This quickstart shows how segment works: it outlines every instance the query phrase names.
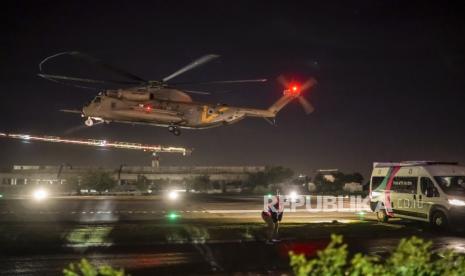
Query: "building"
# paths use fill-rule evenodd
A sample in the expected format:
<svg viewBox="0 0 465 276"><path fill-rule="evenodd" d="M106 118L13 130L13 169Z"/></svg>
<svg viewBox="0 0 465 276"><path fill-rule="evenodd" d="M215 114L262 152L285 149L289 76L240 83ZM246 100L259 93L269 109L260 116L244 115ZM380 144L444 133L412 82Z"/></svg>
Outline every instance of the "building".
<svg viewBox="0 0 465 276"><path fill-rule="evenodd" d="M115 168L83 167L76 167L66 164L59 166L19 165L14 165L12 168L0 170L0 187L3 192L12 192L21 190L22 187L37 185L59 185L65 183L67 179L74 176L81 179L87 172L96 170L108 172L117 180L120 186L126 186L134 184L143 176L150 184L158 183L168 187L160 187L163 189L173 187L183 188L186 182L199 176L207 176L209 180L222 186L231 183L235 183L247 180L250 174L266 170L264 166L207 166L185 167L167 166L163 167L151 166L122 166Z"/></svg>

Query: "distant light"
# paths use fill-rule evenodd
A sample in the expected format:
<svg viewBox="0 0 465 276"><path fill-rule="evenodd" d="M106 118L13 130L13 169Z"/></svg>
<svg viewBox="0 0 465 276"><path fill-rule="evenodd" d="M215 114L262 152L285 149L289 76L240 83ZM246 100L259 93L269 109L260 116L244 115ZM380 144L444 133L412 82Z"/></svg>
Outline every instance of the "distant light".
<svg viewBox="0 0 465 276"><path fill-rule="evenodd" d="M150 105L145 105L144 107L146 111L147 112L151 112L152 110L152 106Z"/></svg>
<svg viewBox="0 0 465 276"><path fill-rule="evenodd" d="M270 194L268 194L267 197L270 198L273 196Z"/></svg>
<svg viewBox="0 0 465 276"><path fill-rule="evenodd" d="M102 146L106 146L107 142L106 140L101 140L103 141L100 141L99 145Z"/></svg>
<svg viewBox="0 0 465 276"><path fill-rule="evenodd" d="M48 192L44 189L40 188L36 190L33 193L33 198L38 201L41 201L47 198L48 196Z"/></svg>
<svg viewBox="0 0 465 276"><path fill-rule="evenodd" d="M360 211L357 213L359 217L359 219L364 220L366 212L365 214L365 211Z"/></svg>
<svg viewBox="0 0 465 276"><path fill-rule="evenodd" d="M296 202L298 197L298 195L296 191L291 191L288 196L291 202Z"/></svg>
<svg viewBox="0 0 465 276"><path fill-rule="evenodd" d="M298 89L298 88L295 84L292 88L292 89L295 93Z"/></svg>
<svg viewBox="0 0 465 276"><path fill-rule="evenodd" d="M178 194L177 191L170 191L168 194L168 198L171 200L176 200L178 198Z"/></svg>
<svg viewBox="0 0 465 276"><path fill-rule="evenodd" d="M172 212L168 214L168 218L171 220L175 220L180 216L174 212Z"/></svg>
<svg viewBox="0 0 465 276"><path fill-rule="evenodd" d="M4 195L0 194L0 198L3 198L3 196Z"/></svg>

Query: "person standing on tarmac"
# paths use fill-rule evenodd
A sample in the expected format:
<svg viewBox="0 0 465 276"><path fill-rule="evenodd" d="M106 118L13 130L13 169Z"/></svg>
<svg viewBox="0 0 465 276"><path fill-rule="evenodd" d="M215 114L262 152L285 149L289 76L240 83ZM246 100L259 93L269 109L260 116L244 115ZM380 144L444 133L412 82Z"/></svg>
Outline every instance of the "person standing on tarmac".
<svg viewBox="0 0 465 276"><path fill-rule="evenodd" d="M266 210L262 211L261 215L263 220L264 220L267 225L267 239L268 237L267 243L271 243L279 241L277 238L278 237L279 223L282 219L283 215L283 209L280 203L280 198L279 193L276 197L276 202L272 202L272 204L269 204Z"/></svg>

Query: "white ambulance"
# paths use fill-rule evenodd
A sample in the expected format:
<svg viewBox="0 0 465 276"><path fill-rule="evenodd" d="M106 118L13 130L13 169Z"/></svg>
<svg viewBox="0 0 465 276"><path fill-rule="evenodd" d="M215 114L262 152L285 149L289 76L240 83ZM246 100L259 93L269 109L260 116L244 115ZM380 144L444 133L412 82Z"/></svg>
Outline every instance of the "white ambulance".
<svg viewBox="0 0 465 276"><path fill-rule="evenodd" d="M465 221L465 167L452 162L416 161L396 162L374 163L372 175L370 181L370 207L377 215L378 221L387 222L390 217L395 217L428 222L437 228L445 228L448 224Z"/></svg>

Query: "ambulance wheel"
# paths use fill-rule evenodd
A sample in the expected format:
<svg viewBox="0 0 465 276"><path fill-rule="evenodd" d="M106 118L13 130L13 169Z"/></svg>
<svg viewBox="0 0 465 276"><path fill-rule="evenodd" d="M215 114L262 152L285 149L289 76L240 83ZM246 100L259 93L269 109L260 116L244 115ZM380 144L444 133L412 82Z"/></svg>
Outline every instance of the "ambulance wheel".
<svg viewBox="0 0 465 276"><path fill-rule="evenodd" d="M376 212L376 216L378 221L384 223L388 222L389 217L388 216L385 211L386 210L380 210Z"/></svg>
<svg viewBox="0 0 465 276"><path fill-rule="evenodd" d="M448 220L446 215L443 211L439 210L435 211L434 211L431 217L430 222L433 228L437 230L445 230L448 224Z"/></svg>

